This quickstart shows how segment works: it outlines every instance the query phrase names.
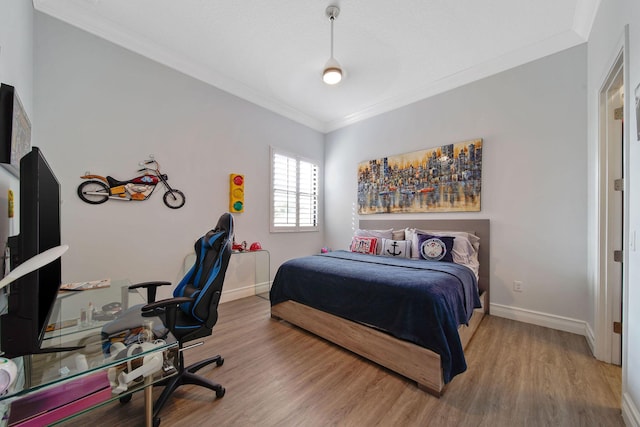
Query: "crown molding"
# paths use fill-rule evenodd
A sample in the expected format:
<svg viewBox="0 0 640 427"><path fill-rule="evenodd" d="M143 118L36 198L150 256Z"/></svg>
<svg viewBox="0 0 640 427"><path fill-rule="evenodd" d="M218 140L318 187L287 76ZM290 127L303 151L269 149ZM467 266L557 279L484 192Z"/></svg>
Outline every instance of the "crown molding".
<svg viewBox="0 0 640 427"><path fill-rule="evenodd" d="M524 48L516 50L473 67L455 73L402 96L390 98L348 115L341 119L326 123L325 130L326 134L344 127L367 119L411 104L496 74L575 46L585 43L587 41L574 31L570 30Z"/></svg>
<svg viewBox="0 0 640 427"><path fill-rule="evenodd" d="M536 43L450 75L421 88L376 103L332 121L323 121L313 117L289 105L278 101L232 78L212 71L204 65L130 31L125 31L114 22L95 18L91 12L91 5L89 1L82 7L65 7L65 2L50 0L32 0L36 9L69 24L185 74L321 133L328 133L387 112L400 108L447 91L586 42L601 0L578 0L572 29Z"/></svg>
<svg viewBox="0 0 640 427"><path fill-rule="evenodd" d="M326 124L322 121L314 118L286 104L277 101L263 94L236 80L212 71L202 64L192 60L177 52L166 48L138 34L122 29L115 22L96 18L86 6L83 10L76 7L65 7L63 2L47 0L33 0L35 8L39 11L96 36L199 80L298 123L320 132L325 132Z"/></svg>
<svg viewBox="0 0 640 427"><path fill-rule="evenodd" d="M601 0L577 0L576 9L574 15L573 30L582 38L586 41L588 40L595 18L601 2Z"/></svg>

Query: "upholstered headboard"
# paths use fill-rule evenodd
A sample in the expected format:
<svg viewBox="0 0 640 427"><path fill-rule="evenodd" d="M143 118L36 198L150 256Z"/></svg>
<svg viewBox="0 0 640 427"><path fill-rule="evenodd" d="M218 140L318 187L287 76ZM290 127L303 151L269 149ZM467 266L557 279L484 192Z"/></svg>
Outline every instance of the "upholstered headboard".
<svg viewBox="0 0 640 427"><path fill-rule="evenodd" d="M478 257L480 265L479 270L479 286L480 292L487 292L487 304L489 301L490 279L490 221L486 219L379 219L360 219L359 224L359 228L364 229L392 229L415 228L425 230L452 231L463 231L476 234L480 239L480 244Z"/></svg>

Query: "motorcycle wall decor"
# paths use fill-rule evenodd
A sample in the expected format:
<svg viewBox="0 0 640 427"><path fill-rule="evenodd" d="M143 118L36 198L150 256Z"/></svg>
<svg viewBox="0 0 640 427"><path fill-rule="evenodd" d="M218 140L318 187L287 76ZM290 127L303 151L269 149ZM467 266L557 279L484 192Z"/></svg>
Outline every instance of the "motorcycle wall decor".
<svg viewBox="0 0 640 427"><path fill-rule="evenodd" d="M174 189L168 183L168 176L160 172L160 165L151 154L148 159L138 164L143 167L137 171L143 174L129 180L121 181L109 176L104 177L86 172L81 178L86 180L78 186L77 193L81 200L90 204L100 204L112 199L126 201L143 201L149 198L160 183L164 185L167 190L163 197L164 204L168 207L174 209L181 208L185 203L185 196L180 190Z"/></svg>

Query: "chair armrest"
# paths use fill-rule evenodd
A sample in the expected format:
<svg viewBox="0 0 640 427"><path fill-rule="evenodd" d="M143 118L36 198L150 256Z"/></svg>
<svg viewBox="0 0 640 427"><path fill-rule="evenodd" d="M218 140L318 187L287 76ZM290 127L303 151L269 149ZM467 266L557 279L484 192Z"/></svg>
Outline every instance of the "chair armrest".
<svg viewBox="0 0 640 427"><path fill-rule="evenodd" d="M185 297L175 297L171 298L165 299L147 304L141 308L142 317L160 316L164 314L164 326L172 332L175 330L175 326L177 310L181 304L195 301L195 298Z"/></svg>
<svg viewBox="0 0 640 427"><path fill-rule="evenodd" d="M156 302L152 302L145 305L141 309L143 313L154 310L158 308L164 308L172 306L177 306L181 304L195 301L195 298L187 297L171 297L173 298L164 299Z"/></svg>
<svg viewBox="0 0 640 427"><path fill-rule="evenodd" d="M131 285L128 288L131 290L141 288L147 289L147 301L151 303L155 301L156 293L158 286L162 286L171 285L171 282L163 281L151 281L147 282L143 282Z"/></svg>

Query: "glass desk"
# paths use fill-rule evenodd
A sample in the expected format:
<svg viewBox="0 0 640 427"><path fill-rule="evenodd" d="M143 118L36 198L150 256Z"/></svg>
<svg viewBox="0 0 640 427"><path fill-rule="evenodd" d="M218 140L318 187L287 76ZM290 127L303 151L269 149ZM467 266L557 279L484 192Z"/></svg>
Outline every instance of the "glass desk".
<svg viewBox="0 0 640 427"><path fill-rule="evenodd" d="M230 261L225 278L225 284L224 291L229 292L233 292L233 288L247 287L248 289L252 289L251 295L256 295L268 299L268 295L270 288L270 254L268 250L261 249L253 251L236 251L232 252L232 258Z"/></svg>
<svg viewBox="0 0 640 427"><path fill-rule="evenodd" d="M109 287L82 291L60 292L52 313L49 330L43 340L41 348L83 346L78 350L22 356L13 359L18 369L17 379L4 395L0 396L0 411L3 415L0 425L46 425L70 418L117 399L126 400L131 393L144 389L146 425L152 425L152 385L176 373L174 366L177 361L178 343L170 333L164 340L153 340L148 320L130 335L126 347L123 343L112 344L110 353L101 335L103 326L118 317L114 311L145 303L145 298L136 290L128 290L128 281L113 281ZM87 319L86 314L90 302L95 309L93 319ZM85 309L85 317L80 317Z"/></svg>

